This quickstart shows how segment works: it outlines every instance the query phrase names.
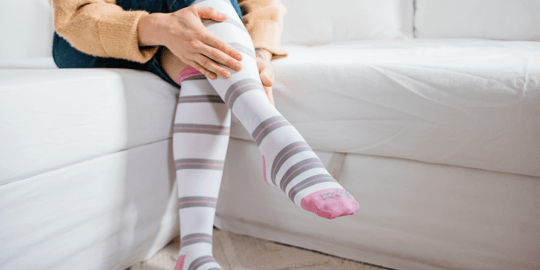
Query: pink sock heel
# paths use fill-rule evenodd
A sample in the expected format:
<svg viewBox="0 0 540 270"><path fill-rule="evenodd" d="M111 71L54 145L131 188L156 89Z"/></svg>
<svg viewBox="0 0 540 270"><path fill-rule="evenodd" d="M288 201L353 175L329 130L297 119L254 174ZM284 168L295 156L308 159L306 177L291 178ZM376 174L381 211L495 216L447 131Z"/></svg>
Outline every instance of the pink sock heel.
<svg viewBox="0 0 540 270"><path fill-rule="evenodd" d="M199 75L203 75L201 72L191 66L188 66L181 71L177 79L177 82L180 86L182 82L182 81L187 78L193 76Z"/></svg>
<svg viewBox="0 0 540 270"><path fill-rule="evenodd" d="M181 255L178 259L175 266L174 270L183 270L184 261L186 256L187 255Z"/></svg>

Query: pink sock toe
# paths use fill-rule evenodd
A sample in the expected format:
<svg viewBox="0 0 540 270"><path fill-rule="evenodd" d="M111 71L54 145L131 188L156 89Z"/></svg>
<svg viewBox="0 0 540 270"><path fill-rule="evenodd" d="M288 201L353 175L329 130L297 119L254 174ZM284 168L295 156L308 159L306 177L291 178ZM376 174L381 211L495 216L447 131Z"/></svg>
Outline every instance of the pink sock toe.
<svg viewBox="0 0 540 270"><path fill-rule="evenodd" d="M353 196L344 189L338 188L330 188L326 189L320 190L308 195L301 200L301 207L306 210L314 213L324 218L331 219L338 217L354 214L360 206Z"/></svg>
<svg viewBox="0 0 540 270"><path fill-rule="evenodd" d="M174 270L183 270L184 261L186 256L187 255L183 255L179 257L176 263Z"/></svg>

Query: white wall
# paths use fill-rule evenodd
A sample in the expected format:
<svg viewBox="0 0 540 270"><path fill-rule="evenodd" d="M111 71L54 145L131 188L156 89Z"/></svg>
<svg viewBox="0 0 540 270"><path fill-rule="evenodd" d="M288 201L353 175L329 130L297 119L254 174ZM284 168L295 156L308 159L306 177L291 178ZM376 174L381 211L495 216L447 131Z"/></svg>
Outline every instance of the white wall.
<svg viewBox="0 0 540 270"><path fill-rule="evenodd" d="M421 38L475 38L509 40L533 40L540 41L540 0L416 0L416 14L415 19L416 37Z"/></svg>
<svg viewBox="0 0 540 270"><path fill-rule="evenodd" d="M36 57L52 56L53 17L53 11L52 7L47 0L0 0L0 60L5 59L16 59Z"/></svg>
<svg viewBox="0 0 540 270"><path fill-rule="evenodd" d="M407 39L413 37L413 0L293 0L281 0L288 10L283 19L284 27L281 37L281 44L323 44L333 42L372 39Z"/></svg>

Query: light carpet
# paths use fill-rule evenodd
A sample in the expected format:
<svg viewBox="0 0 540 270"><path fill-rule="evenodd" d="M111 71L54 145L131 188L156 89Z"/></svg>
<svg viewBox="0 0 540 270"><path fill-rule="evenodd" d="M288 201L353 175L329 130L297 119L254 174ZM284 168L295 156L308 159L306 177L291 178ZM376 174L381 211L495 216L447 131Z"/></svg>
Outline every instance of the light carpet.
<svg viewBox="0 0 540 270"><path fill-rule="evenodd" d="M237 234L213 228L213 254L215 258L223 268L225 270L286 270L290 269L301 270L379 270L388 269L341 258L318 252L265 240L245 235ZM179 248L179 237L176 237L165 247L149 259L132 266L129 270L173 270L178 256Z"/></svg>

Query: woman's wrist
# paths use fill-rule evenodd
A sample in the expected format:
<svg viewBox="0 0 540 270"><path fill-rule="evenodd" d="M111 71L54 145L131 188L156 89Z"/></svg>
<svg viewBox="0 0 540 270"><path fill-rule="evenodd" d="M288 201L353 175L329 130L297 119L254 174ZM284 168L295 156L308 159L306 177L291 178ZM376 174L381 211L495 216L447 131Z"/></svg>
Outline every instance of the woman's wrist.
<svg viewBox="0 0 540 270"><path fill-rule="evenodd" d="M149 46L164 45L163 37L165 36L164 31L162 20L165 14L163 13L153 13L144 15L139 19L138 26L138 36L139 46Z"/></svg>
<svg viewBox="0 0 540 270"><path fill-rule="evenodd" d="M256 57L270 62L272 57L272 53L265 49L261 48L255 48L256 56Z"/></svg>

